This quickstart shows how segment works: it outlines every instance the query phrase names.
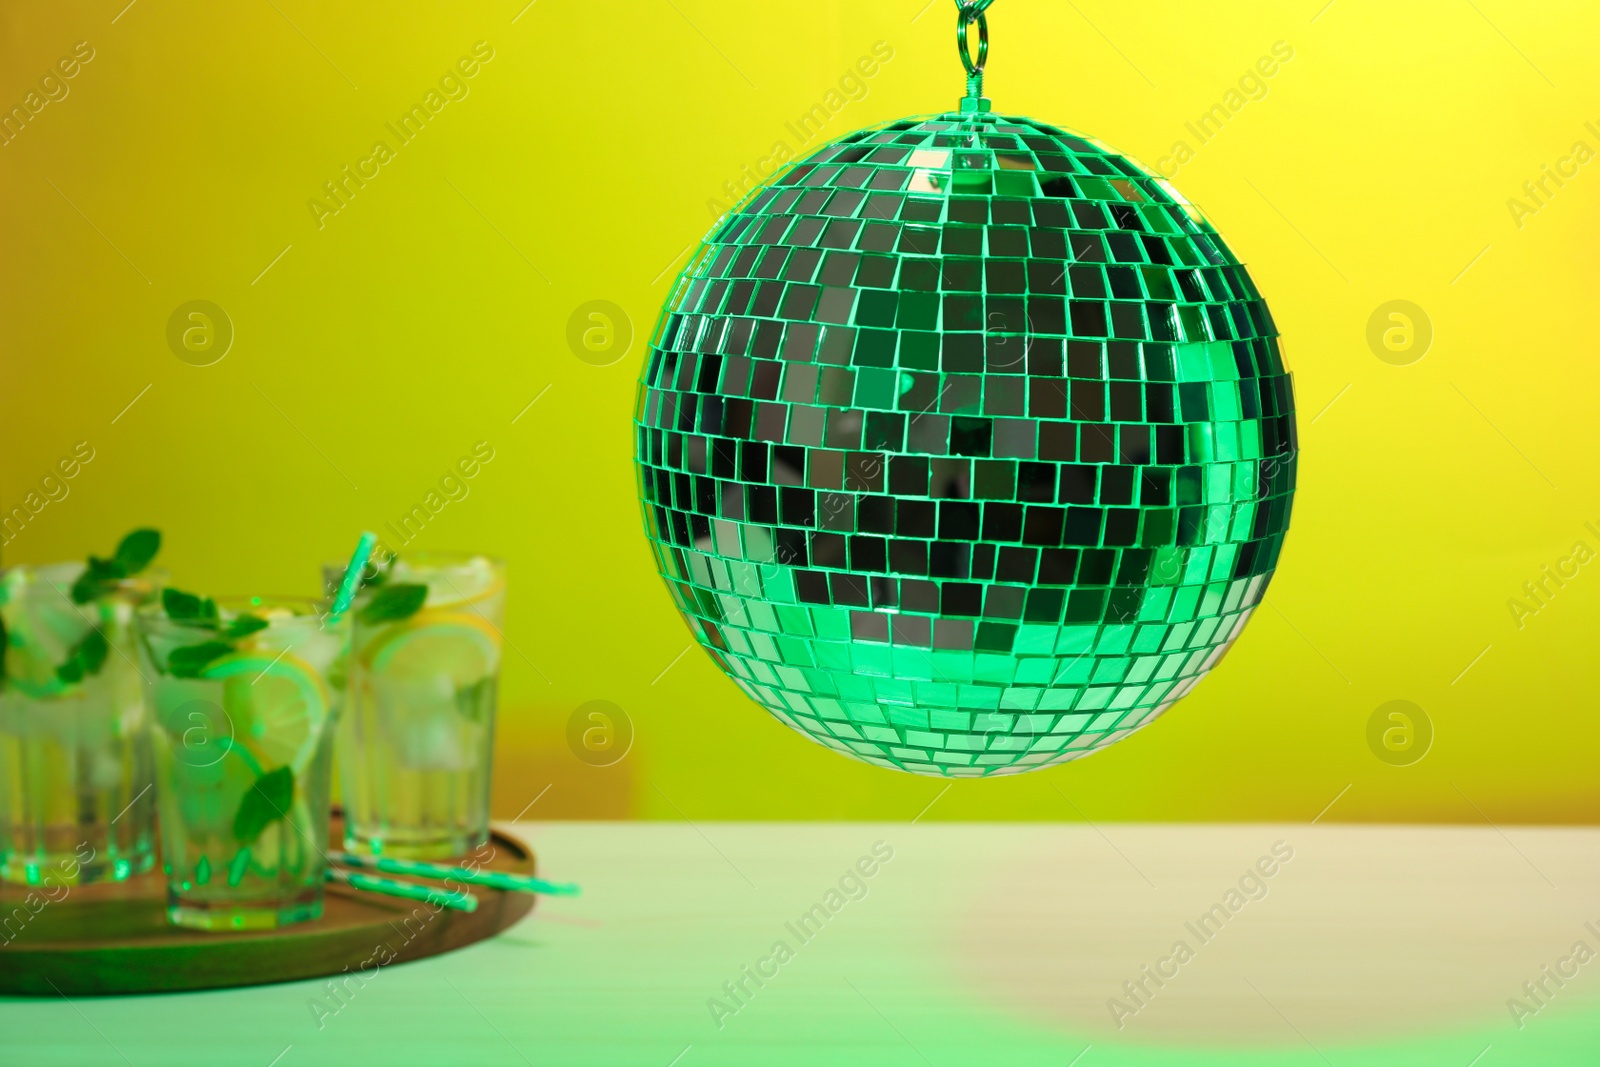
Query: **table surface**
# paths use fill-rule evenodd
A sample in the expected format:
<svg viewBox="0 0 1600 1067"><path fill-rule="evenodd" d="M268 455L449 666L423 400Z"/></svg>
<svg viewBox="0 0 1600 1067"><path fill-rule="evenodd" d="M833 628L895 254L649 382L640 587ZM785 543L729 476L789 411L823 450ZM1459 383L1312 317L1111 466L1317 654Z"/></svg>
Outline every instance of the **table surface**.
<svg viewBox="0 0 1600 1067"><path fill-rule="evenodd" d="M511 828L535 846L543 874L582 883L582 897L541 900L532 917L492 941L434 959L385 968L335 987L313 981L194 994L115 998L0 999L0 1064L142 1067L315 1067L319 1065L629 1065L633 1067L1004 1064L1097 1067L1258 1064L1351 1067L1559 1067L1600 1061L1600 829L1303 826L921 824L525 823Z"/></svg>

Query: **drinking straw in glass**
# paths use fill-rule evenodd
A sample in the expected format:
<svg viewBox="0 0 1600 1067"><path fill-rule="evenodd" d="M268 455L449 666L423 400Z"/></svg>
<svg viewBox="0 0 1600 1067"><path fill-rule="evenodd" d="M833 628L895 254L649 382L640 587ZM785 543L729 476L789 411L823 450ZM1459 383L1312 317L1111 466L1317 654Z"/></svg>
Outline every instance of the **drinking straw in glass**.
<svg viewBox="0 0 1600 1067"><path fill-rule="evenodd" d="M417 859L438 859L465 855L488 840L491 760L498 688L505 589L504 564L479 554L418 553L402 556L368 578L353 603L348 709L338 730L347 851Z"/></svg>

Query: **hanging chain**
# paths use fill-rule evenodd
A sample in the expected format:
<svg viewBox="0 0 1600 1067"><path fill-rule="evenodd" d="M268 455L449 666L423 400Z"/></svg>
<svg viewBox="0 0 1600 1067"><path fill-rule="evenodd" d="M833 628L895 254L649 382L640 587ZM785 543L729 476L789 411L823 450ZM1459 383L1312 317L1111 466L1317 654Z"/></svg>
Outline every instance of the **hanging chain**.
<svg viewBox="0 0 1600 1067"><path fill-rule="evenodd" d="M962 110L988 110L988 103L983 96L983 77L989 46L988 30L985 12L996 0L955 0L958 10L957 35L958 51L967 76L966 96L962 104ZM974 22L977 26L979 39L977 59L972 59L970 43L970 30Z"/></svg>

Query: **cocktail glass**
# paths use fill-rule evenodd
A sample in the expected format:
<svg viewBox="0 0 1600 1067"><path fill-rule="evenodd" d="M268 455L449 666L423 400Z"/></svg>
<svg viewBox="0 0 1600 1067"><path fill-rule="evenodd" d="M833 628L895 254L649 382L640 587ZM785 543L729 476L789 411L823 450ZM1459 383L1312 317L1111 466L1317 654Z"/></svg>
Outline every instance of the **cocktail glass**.
<svg viewBox="0 0 1600 1067"><path fill-rule="evenodd" d="M86 568L82 562L12 567L0 574L0 880L30 884L71 885L126 879L153 866L155 801L141 680L131 628L135 608L159 587L161 574L147 570L137 577L106 583L92 599L80 604L71 599L73 587Z"/></svg>
<svg viewBox="0 0 1600 1067"><path fill-rule="evenodd" d="M497 699L505 589L504 563L478 554L418 553L400 557L362 588L354 605L349 704L338 733L347 849L374 855L427 859L465 855L488 840L491 762ZM343 568L333 566L326 576L337 579Z"/></svg>
<svg viewBox="0 0 1600 1067"><path fill-rule="evenodd" d="M268 929L321 916L329 834L332 738L341 705L349 632L348 615L332 620L323 602L285 598L237 598L191 604L176 618L156 604L138 613L146 670L153 675L151 706L164 869L168 879L168 919L176 925L206 930Z"/></svg>

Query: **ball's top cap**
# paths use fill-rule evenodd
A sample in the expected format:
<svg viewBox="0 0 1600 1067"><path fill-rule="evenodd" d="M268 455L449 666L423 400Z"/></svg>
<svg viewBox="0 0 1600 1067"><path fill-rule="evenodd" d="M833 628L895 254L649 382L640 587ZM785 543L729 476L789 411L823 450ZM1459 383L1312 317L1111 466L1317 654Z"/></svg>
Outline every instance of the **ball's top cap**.
<svg viewBox="0 0 1600 1067"><path fill-rule="evenodd" d="M1157 171L1089 136L1023 116L964 110L898 120L853 132L789 164L730 211L707 238L707 248L724 243L782 244L868 252L951 253L921 226L960 224L1033 227L1085 234L1078 242L1092 259L1090 231L1121 231L1120 244L1138 234L1144 251L1099 255L1101 260L1184 266L1239 266L1237 261L1203 214ZM796 218L796 229L783 229L773 216ZM1012 255L983 248L974 255ZM692 261L683 276L695 273Z"/></svg>

